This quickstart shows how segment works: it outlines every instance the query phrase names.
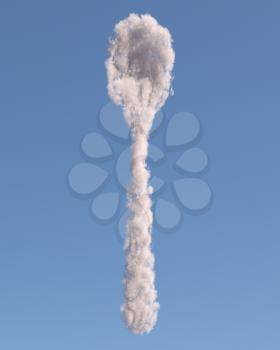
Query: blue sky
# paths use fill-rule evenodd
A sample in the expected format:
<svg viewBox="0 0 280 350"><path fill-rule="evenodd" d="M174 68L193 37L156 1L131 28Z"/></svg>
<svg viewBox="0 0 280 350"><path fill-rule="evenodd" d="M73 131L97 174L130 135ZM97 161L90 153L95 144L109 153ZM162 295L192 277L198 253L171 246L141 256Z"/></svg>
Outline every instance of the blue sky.
<svg viewBox="0 0 280 350"><path fill-rule="evenodd" d="M280 348L279 325L280 304L279 253L279 204L280 190L279 85L280 77L279 18L280 4L276 1L159 1L27 1L2 0L0 4L0 121L0 157L0 348L7 350L137 349L246 350L276 350ZM199 216L185 214L183 223L175 234L154 234L154 250L156 255L157 285L161 306L158 325L150 335L138 337L129 334L121 320L119 310L122 300L123 251L114 233L114 224L107 226L96 223L88 213L89 201L79 201L70 194L66 182L68 170L81 159L78 145L83 136L97 128L97 117L101 107L108 102L104 64L108 41L115 24L131 12L150 13L172 32L176 57L174 87L175 95L169 99L164 109L167 118L176 112L189 111L198 116L202 127L202 136L198 144L209 154L210 164L206 177L215 197L209 212Z"/></svg>

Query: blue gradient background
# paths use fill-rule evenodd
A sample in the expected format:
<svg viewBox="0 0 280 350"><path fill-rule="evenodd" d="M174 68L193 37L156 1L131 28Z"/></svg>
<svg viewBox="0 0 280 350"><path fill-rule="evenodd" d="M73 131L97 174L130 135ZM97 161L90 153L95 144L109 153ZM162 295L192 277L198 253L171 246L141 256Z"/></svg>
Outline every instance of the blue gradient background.
<svg viewBox="0 0 280 350"><path fill-rule="evenodd" d="M279 212L280 184L279 152L280 148L279 128L280 124L279 84L280 78L279 18L280 2L276 1L152 1L27 1L1 0L0 5L0 158L0 348L4 350L118 349L265 350L279 350L280 346ZM88 214L88 201L78 201L70 195L66 185L66 175L71 166L81 160L77 145L85 134L95 129L98 110L108 100L104 64L109 36L115 23L133 11L142 13L149 12L170 29L173 36L176 59L174 87L175 96L169 99L165 108L166 116L185 110L195 113L201 119L203 134L200 145L210 156L211 164L207 178L216 197L211 210L203 216L186 216L183 225L177 233L154 235L154 249L157 259L157 284L161 306L158 325L149 336L135 337L126 330L120 317L119 309L122 299L123 251L114 234L114 225L106 226L96 225Z"/></svg>

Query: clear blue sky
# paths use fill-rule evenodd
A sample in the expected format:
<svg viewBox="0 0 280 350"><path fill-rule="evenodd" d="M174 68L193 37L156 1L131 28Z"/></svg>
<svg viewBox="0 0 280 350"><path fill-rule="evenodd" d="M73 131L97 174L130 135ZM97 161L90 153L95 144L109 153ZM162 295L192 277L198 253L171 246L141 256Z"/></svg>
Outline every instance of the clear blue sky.
<svg viewBox="0 0 280 350"><path fill-rule="evenodd" d="M279 207L280 191L279 138L280 122L279 86L280 78L279 16L280 2L275 0L199 1L83 1L29 1L1 0L0 5L0 249L0 348L4 350L109 350L113 349L210 350L280 350L280 301L279 254L280 236ZM119 307L122 302L123 251L113 232L113 225L105 226L95 223L87 213L88 203L71 197L66 185L66 174L72 165L80 161L78 145L82 137L96 127L96 117L102 105L108 101L104 64L109 36L116 22L132 12L150 13L172 32L176 57L174 87L175 93L165 107L166 115L185 110L196 114L201 119L203 134L200 144L212 160L206 180L211 184L215 199L210 211L201 216L186 216L179 231L171 235L154 235L154 248L157 258L157 283L161 308L157 328L148 336L136 337L128 333L120 318Z"/></svg>

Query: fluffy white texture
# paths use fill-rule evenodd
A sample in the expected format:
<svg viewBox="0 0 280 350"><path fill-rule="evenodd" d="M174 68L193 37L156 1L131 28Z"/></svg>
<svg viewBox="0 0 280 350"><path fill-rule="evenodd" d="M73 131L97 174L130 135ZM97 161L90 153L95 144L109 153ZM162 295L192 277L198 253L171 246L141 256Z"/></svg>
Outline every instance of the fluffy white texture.
<svg viewBox="0 0 280 350"><path fill-rule="evenodd" d="M115 27L115 37L110 41L109 56L106 62L108 81L108 92L113 102L123 106L125 118L131 130L132 140L132 149L131 170L132 178L128 193L128 205L131 215L127 225L127 237L125 241L126 261L126 271L124 280L125 294L125 301L121 309L129 329L136 334L149 333L156 323L159 306L155 287L154 256L151 250L151 232L153 220L150 195L153 189L148 185L150 175L145 164L148 152L148 137L155 114L163 105L169 94L172 77L172 70L174 62L174 52L172 48L172 41L169 31L158 24L156 20L150 15L142 15L130 14L128 18L118 23Z"/></svg>

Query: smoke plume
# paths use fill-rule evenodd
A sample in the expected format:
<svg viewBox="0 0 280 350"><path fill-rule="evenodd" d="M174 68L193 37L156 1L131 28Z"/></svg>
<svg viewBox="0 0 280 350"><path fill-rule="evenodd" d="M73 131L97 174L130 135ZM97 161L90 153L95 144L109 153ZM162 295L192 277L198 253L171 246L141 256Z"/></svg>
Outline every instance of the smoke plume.
<svg viewBox="0 0 280 350"><path fill-rule="evenodd" d="M132 178L127 193L128 201L127 205L130 212L130 217L127 223L127 237L125 241L126 265L126 270L124 279L125 301L121 309L129 329L136 334L149 333L156 323L159 306L155 285L154 256L151 249L151 239L153 216L151 209L151 199L152 187L148 185L150 175L146 165L146 160L148 152L148 140L149 134L155 114L164 104L170 92L173 65L175 56L171 45L173 41L168 30L159 25L157 21L150 15L142 15L130 14L126 19L119 22L114 29L114 38L110 40L109 56L106 62L108 81L108 93L113 102L123 106L124 114L127 123L131 130L132 144L131 174Z"/></svg>

